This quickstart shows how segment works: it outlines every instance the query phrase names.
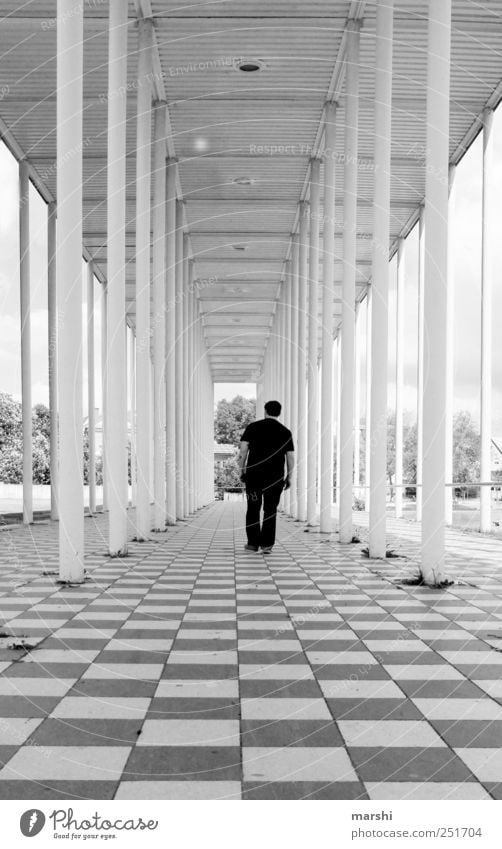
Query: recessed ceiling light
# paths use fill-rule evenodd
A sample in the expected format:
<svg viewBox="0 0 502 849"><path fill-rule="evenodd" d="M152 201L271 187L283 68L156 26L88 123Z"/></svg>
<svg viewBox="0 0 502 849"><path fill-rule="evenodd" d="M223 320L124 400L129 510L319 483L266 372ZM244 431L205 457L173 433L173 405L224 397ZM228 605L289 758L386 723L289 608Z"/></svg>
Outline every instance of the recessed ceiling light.
<svg viewBox="0 0 502 849"><path fill-rule="evenodd" d="M236 251L244 252L244 251L248 250L249 245L241 243L237 243L239 244L232 244L232 248Z"/></svg>
<svg viewBox="0 0 502 849"><path fill-rule="evenodd" d="M254 184L255 180L254 179L247 176L239 176L232 179L232 183L236 185L245 186L249 186Z"/></svg>
<svg viewBox="0 0 502 849"><path fill-rule="evenodd" d="M250 73L257 72L263 69L264 65L263 61L253 58L240 58L235 61L234 66L235 70L240 71L244 73Z"/></svg>

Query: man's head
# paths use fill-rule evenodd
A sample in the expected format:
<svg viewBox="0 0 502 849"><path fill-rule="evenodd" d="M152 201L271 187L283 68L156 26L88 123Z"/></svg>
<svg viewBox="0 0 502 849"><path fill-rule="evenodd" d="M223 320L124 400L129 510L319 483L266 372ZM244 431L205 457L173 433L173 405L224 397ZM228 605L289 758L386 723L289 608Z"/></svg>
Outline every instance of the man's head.
<svg viewBox="0 0 502 849"><path fill-rule="evenodd" d="M264 407L265 411L265 417L272 417L276 418L280 415L282 407L279 401L272 400L265 403Z"/></svg>

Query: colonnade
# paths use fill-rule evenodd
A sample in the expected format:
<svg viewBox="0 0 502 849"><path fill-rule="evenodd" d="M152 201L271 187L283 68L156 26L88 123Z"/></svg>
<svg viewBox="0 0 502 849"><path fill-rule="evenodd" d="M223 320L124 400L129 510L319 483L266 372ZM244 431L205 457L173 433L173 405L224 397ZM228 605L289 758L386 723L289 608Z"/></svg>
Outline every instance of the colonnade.
<svg viewBox="0 0 502 849"><path fill-rule="evenodd" d="M336 185L337 100L326 102L324 113L324 140L310 163L309 183L300 203L268 347L265 354L260 398L275 397L284 403L283 421L293 431L299 451L296 481L284 498L284 509L297 520L318 523L322 534L338 530L340 544L350 543L353 536L353 495L363 493L369 515L369 554L373 559L386 557L386 517L388 510L387 440L389 295L390 260L397 251L396 452L394 515L403 516L403 380L407 237L416 224L419 228L418 389L417 516L422 522L422 571L426 582L436 583L444 578L445 526L452 521L453 276L451 227L455 163L449 162L449 132L451 1L429 2L426 99L427 103L426 138L424 148L425 198L394 246L390 245L390 190L392 135L392 70L394 15L392 0L376 4L372 254L370 278L364 294L356 292L360 21L350 21L346 29L343 164L343 190ZM491 366L491 334L490 313L493 267L492 110L485 110L483 125L483 165L481 481L490 482ZM366 332L365 481L360 482L361 438L361 333ZM481 530L491 530L490 487L481 488ZM340 325L335 329L335 268L342 267ZM343 197L343 224L335 223L335 208ZM342 234L342 256L335 255L335 231ZM360 327L361 300L366 298L366 329ZM336 478L334 472L334 434L337 446ZM324 201L320 209L320 188Z"/></svg>
<svg viewBox="0 0 502 849"><path fill-rule="evenodd" d="M152 21L141 20L138 27L135 252L135 308L127 345L126 226L126 127L128 46L128 12L123 0L110 0L107 160L107 277L102 279L101 316L103 443L103 506L109 516L108 554L113 557L128 555L129 470L132 486L132 503L136 507L133 532L137 541L149 540L152 532L161 532L213 500L213 384L201 322L194 265L178 185L176 160L169 156L166 103L156 100L152 86ZM51 425L51 516L59 521L60 579L79 583L84 577L83 398L83 291L87 290L87 396L89 444L89 510L96 512L95 347L94 262L83 249L82 158L74 153L82 149L83 111L83 10L75 8L72 0L58 0L57 51L57 204L51 198L48 209L49 394ZM24 159L19 163L23 421L23 513L25 524L33 521L32 493L29 224L29 162ZM88 260L86 280L82 279L82 255Z"/></svg>
<svg viewBox="0 0 502 849"><path fill-rule="evenodd" d="M456 162L449 159L451 0L429 0L426 99L426 138L424 148L425 197L393 246L390 242L392 119L393 0L376 3L371 272L364 292L357 285L360 19L349 20L344 34L343 82L324 106L323 131L310 161L307 183L299 203L257 394L258 417L264 402L274 397L283 402L283 419L293 432L297 450L296 476L283 505L293 518L332 534L336 516L340 543L349 544L353 537L353 494L362 491L369 514L369 554L376 559L386 556L389 261L397 251L396 481L395 516L402 516L404 308L406 296L407 237L416 224L419 229L418 274L417 517L422 523L422 569L426 581L437 582L443 577L445 525L452 522L453 278L451 214L454 202ZM191 514L213 498L213 396L212 381L199 312L196 276L170 132L167 105L153 85L152 20L140 19L137 30L137 70L135 256L135 308L127 347L126 132L128 77L128 4L110 0L107 156L107 273L101 284L104 463L103 508L109 511L109 555L127 555L128 457L128 411L130 416L131 476L136 538L142 541ZM83 388L82 254L87 258L87 306L90 510L96 510L94 416L95 383L94 262L82 244L82 161L83 113L83 13L69 0L58 0L57 51L57 200L48 198L49 366L51 441L52 518L60 519L60 569L63 580L83 580ZM493 280L494 222L492 109L487 107L482 119L483 150L481 418L481 483L490 480L491 402L491 303ZM30 371L29 162L22 158L19 168L24 521L32 522L31 376ZM361 394L361 301L366 298L366 395ZM481 530L491 530L490 487L481 487ZM365 480L360 480L362 412L364 406ZM340 91L344 99L343 137L339 125ZM336 183L342 149L343 189ZM343 220L335 219L343 200Z"/></svg>

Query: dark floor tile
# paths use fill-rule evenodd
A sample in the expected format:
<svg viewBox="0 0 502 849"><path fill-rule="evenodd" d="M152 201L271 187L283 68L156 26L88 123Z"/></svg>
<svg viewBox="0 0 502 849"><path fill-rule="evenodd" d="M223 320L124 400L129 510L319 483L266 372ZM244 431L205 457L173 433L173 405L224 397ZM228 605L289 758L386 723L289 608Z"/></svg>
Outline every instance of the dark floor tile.
<svg viewBox="0 0 502 849"><path fill-rule="evenodd" d="M278 622L282 621L289 622L289 616L283 607L271 613L266 610L257 612L250 613L243 612L242 607L237 616L237 622L242 624L248 621L276 621Z"/></svg>
<svg viewBox="0 0 502 849"><path fill-rule="evenodd" d="M302 647L304 651L330 651L334 652L347 651L358 651L365 650L364 644L358 639L341 640L335 639L332 640L326 639L304 638L303 636L300 640Z"/></svg>
<svg viewBox="0 0 502 849"><path fill-rule="evenodd" d="M302 652L292 651L265 651L239 650L238 655L240 664L266 666L273 664L304 664L306 660L305 656Z"/></svg>
<svg viewBox="0 0 502 849"><path fill-rule="evenodd" d="M494 799L498 800L502 800L502 783L482 782L483 785L487 791L487 792L491 794Z"/></svg>
<svg viewBox="0 0 502 849"><path fill-rule="evenodd" d="M452 665L456 667L460 672L468 678L483 680L500 680L502 676L502 666L498 664L476 663L471 663L467 664L463 663L457 663L453 662Z"/></svg>
<svg viewBox="0 0 502 849"><path fill-rule="evenodd" d="M240 719L240 705L238 699L222 698L171 698L159 697L152 700L147 715L146 719L184 719L188 720L231 719Z"/></svg>
<svg viewBox="0 0 502 849"><path fill-rule="evenodd" d="M109 697L115 697L128 698L137 697L144 698L153 697L158 685L158 680L125 679L121 679L114 677L107 679L81 679L68 691L67 696Z"/></svg>
<svg viewBox="0 0 502 849"><path fill-rule="evenodd" d="M355 698L340 698L336 699L325 699L334 719L355 720L376 720L389 719L398 720L402 719L415 720L423 720L423 716L418 709L411 701L406 699L380 698L359 699Z"/></svg>
<svg viewBox="0 0 502 849"><path fill-rule="evenodd" d="M471 639L468 634L465 640L453 639L449 640L445 637L433 639L424 639L428 646L436 651L470 651L474 652L487 650L487 644L479 640Z"/></svg>
<svg viewBox="0 0 502 849"><path fill-rule="evenodd" d="M377 664L363 664L359 665L349 664L319 664L311 663L314 674L318 680L388 680L390 677L386 670L381 666Z"/></svg>
<svg viewBox="0 0 502 849"><path fill-rule="evenodd" d="M430 723L446 743L453 748L475 747L480 748L502 748L502 720L483 721L479 720L429 720Z"/></svg>
<svg viewBox="0 0 502 849"><path fill-rule="evenodd" d="M116 791L119 782L113 781L57 780L51 781L46 779L42 782L22 780L0 780L0 799L26 800L41 799L112 799Z"/></svg>
<svg viewBox="0 0 502 849"><path fill-rule="evenodd" d="M4 766L7 762L21 747L20 745L0 745L0 766Z"/></svg>
<svg viewBox="0 0 502 849"><path fill-rule="evenodd" d="M470 681L448 680L433 680L429 681L417 680L416 681L406 680L399 680L399 687L405 692L407 696L414 698L480 698L486 695L484 692Z"/></svg>
<svg viewBox="0 0 502 849"><path fill-rule="evenodd" d="M241 725L241 732L242 744L248 747L279 747L290 746L337 747L344 746L344 741L335 722L320 720L282 720L278 721L266 720L242 720Z"/></svg>
<svg viewBox="0 0 502 849"><path fill-rule="evenodd" d="M77 679L86 671L90 664L88 663L50 663L42 664L34 662L25 663L21 662L12 665L4 671L3 676L11 678L18 677L39 678L64 679L66 678Z"/></svg>
<svg viewBox="0 0 502 849"><path fill-rule="evenodd" d="M113 638L115 640L123 640L130 643L136 640L140 641L143 639L151 639L172 640L175 638L178 628L169 630L161 629L136 629L124 628L117 631ZM138 649L140 649L142 645L138 645Z"/></svg>
<svg viewBox="0 0 502 849"><path fill-rule="evenodd" d="M242 800L294 800L364 800L368 797L363 785L357 782L334 782L327 784L320 782L271 782L266 784L249 782L243 784Z"/></svg>
<svg viewBox="0 0 502 849"><path fill-rule="evenodd" d="M43 650L62 650L66 649L79 650L96 650L103 649L108 643L111 638L107 637L102 639L84 638L76 638L66 637L62 638L50 637L43 641Z"/></svg>
<svg viewBox="0 0 502 849"><path fill-rule="evenodd" d="M144 651L143 650L104 650L97 656L94 662L94 665L119 663L120 664L157 664L165 662L169 654L169 650L155 651Z"/></svg>
<svg viewBox="0 0 502 849"><path fill-rule="evenodd" d="M418 748L404 747L373 748L369 747L349 747L348 752L355 767L360 777L365 781L395 782L399 781L418 782L460 782L472 779L472 774L464 763L447 747Z"/></svg>
<svg viewBox="0 0 502 849"><path fill-rule="evenodd" d="M237 665L231 664L211 664L167 663L161 675L161 679L182 680L238 680L238 669Z"/></svg>
<svg viewBox="0 0 502 849"><path fill-rule="evenodd" d="M60 700L60 697L35 696L13 695L15 696L2 696L0 699L0 717L44 717L51 713Z"/></svg>
<svg viewBox="0 0 502 849"><path fill-rule="evenodd" d="M137 746L131 754L121 780L177 780L202 781L213 780L217 781L230 780L239 781L241 777L240 749L236 747L209 747Z"/></svg>
<svg viewBox="0 0 502 849"><path fill-rule="evenodd" d="M142 721L117 719L90 719L74 718L68 719L48 718L34 731L30 738L30 745L59 746L106 746L130 744L137 741L142 725Z"/></svg>
<svg viewBox="0 0 502 849"><path fill-rule="evenodd" d="M377 649L372 651L382 664L387 665L407 665L411 664L426 665L439 665L444 664L444 659L439 655L430 650L428 651L388 651Z"/></svg>
<svg viewBox="0 0 502 849"><path fill-rule="evenodd" d="M316 681L311 679L295 681L262 679L252 680L241 679L240 684L240 694L242 698L259 698L269 696L276 698L323 698L322 692Z"/></svg>
<svg viewBox="0 0 502 849"><path fill-rule="evenodd" d="M237 649L237 638L229 639L194 639L185 639L178 637L173 643L172 650L177 651L195 651L199 652L206 651L228 651Z"/></svg>

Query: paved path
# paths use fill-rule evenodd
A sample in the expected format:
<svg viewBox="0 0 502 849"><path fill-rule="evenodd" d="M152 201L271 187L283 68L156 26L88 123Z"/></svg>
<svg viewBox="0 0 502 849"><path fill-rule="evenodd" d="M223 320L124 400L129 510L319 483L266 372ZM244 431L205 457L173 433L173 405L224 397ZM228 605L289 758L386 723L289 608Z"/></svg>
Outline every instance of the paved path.
<svg viewBox="0 0 502 849"><path fill-rule="evenodd" d="M280 521L278 543L269 557L243 551L242 504L218 503L199 512L193 520L144 544L131 543L130 556L119 561L105 558L106 518L86 519L87 581L76 588L56 585L57 527L49 523L0 533L0 610L4 637L0 639L0 798L309 799L485 799L502 797L502 543L477 536L449 535L449 565L462 579L445 591L395 584L395 579L415 571L418 529L404 522L391 524L391 545L408 558L379 563L362 558L360 544L344 548L286 518Z"/></svg>

